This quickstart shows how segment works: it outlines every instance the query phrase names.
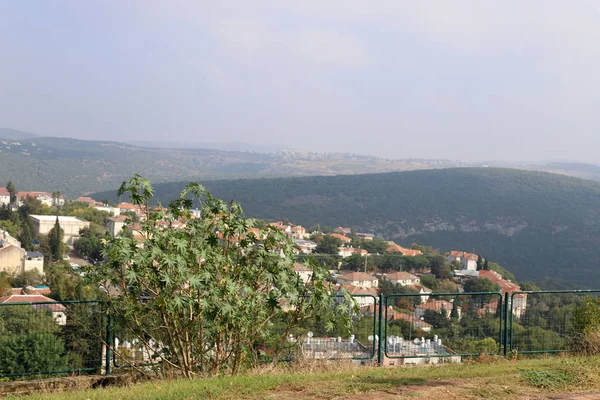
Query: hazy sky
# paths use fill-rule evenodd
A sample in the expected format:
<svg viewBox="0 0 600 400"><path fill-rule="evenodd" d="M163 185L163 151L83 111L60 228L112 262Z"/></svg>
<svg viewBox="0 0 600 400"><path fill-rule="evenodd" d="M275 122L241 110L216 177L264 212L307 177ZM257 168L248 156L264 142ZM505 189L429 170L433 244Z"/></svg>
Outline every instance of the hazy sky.
<svg viewBox="0 0 600 400"><path fill-rule="evenodd" d="M520 160L564 159L600 162L600 0L217 0L138 0L0 0L0 126L41 133L87 139L126 140L159 140L262 143L318 151L358 152L393 158L416 157L459 159L465 161L489 159Z"/></svg>

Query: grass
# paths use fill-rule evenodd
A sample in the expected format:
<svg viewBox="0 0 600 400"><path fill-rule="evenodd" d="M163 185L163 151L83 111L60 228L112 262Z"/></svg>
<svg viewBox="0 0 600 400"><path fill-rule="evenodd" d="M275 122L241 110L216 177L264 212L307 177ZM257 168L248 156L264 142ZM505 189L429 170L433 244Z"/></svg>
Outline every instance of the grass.
<svg viewBox="0 0 600 400"><path fill-rule="evenodd" d="M177 399L291 399L295 400L307 398L332 399L350 398L371 399L384 399L402 395L425 399L462 399L479 398L502 399L526 396L530 398L543 398L548 394L572 393L600 390L600 357L558 357L518 360L493 359L435 366L382 368L374 367L355 367L348 364L327 363L257 371L242 376L183 380L158 380L120 388L116 387L58 393L44 393L18 398L22 400L42 399L47 400L152 399L158 400Z"/></svg>

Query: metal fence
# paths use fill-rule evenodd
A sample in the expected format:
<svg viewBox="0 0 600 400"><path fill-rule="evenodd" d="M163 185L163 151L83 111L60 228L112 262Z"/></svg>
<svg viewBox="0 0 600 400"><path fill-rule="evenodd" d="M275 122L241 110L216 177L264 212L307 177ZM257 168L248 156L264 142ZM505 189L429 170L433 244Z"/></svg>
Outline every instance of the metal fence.
<svg viewBox="0 0 600 400"><path fill-rule="evenodd" d="M350 312L353 323L352 333L337 327L332 331L325 329L324 322L310 319L288 330L283 324L273 326L273 343L278 341L286 347L278 359L340 359L370 361L382 364L388 360L400 359L402 363L432 363L448 361L460 361L462 357L515 352L525 354L579 351L584 345L584 323L575 316L591 298L600 298L600 290L553 291L519 292L503 295L499 293L441 293L397 294L385 296L360 295L353 297L359 310ZM136 340L110 320L105 303L98 301L54 301L34 303L0 303L0 377L104 372L109 373L112 367L121 368L155 363ZM268 360L270 343L264 343L261 349ZM331 307L342 299L334 296Z"/></svg>
<svg viewBox="0 0 600 400"><path fill-rule="evenodd" d="M54 301L50 302L22 303L0 303L0 377L5 377L93 372L99 371L104 364L103 354L106 323L103 303L99 301Z"/></svg>
<svg viewBox="0 0 600 400"><path fill-rule="evenodd" d="M410 363L422 363L421 359L428 359L428 362L439 362L438 358L459 362L461 356L472 356L484 353L489 354L496 354L501 351L502 339L503 298L501 293L478 293L401 294L386 296L384 303L384 353L387 358L415 359Z"/></svg>
<svg viewBox="0 0 600 400"><path fill-rule="evenodd" d="M512 312L508 317L507 325L510 326L506 349L523 354L540 353L552 353L581 350L581 347L585 345L582 341L585 327L580 320L574 318L574 313L583 306L587 299L600 296L600 290L572 290L564 291L516 292L510 296L510 308Z"/></svg>

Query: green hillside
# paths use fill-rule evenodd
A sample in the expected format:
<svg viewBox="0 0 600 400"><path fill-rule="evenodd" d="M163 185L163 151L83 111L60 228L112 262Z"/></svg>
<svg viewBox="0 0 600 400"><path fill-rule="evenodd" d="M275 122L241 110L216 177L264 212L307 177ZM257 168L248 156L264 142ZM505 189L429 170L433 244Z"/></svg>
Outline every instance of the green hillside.
<svg viewBox="0 0 600 400"><path fill-rule="evenodd" d="M498 262L516 274L519 280L534 280L548 287L600 287L600 183L553 174L506 169L484 168L464 168L364 175L242 180L203 182L216 196L240 201L247 215L269 219L287 218L291 221L305 225L353 226L360 231L372 232L407 245L415 241L446 250L454 249L477 252ZM184 183L156 184L157 196L167 202L180 190ZM111 193L99 193L96 198L104 198Z"/></svg>
<svg viewBox="0 0 600 400"><path fill-rule="evenodd" d="M19 190L33 190L60 191L69 197L76 197L90 192L113 189L134 173L142 173L156 183L186 180L195 180L345 174L410 170L459 165L455 162L439 160L386 160L368 156L295 152L264 153L191 148L173 149L143 147L114 142L77 140L68 138L36 137L32 134L2 128L0 132L0 187L11 179Z"/></svg>

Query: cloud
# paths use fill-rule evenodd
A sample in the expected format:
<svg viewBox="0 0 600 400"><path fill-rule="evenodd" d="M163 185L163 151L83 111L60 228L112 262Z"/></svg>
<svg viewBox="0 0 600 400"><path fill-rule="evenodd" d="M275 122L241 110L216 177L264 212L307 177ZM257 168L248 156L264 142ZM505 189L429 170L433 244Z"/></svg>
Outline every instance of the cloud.
<svg viewBox="0 0 600 400"><path fill-rule="evenodd" d="M357 40L347 35L343 35L337 32L313 30L311 31L305 31L294 35L288 43L290 54L294 57L301 61L307 62L321 66L346 67L366 67L370 62L370 58L365 49L361 46Z"/></svg>

